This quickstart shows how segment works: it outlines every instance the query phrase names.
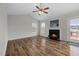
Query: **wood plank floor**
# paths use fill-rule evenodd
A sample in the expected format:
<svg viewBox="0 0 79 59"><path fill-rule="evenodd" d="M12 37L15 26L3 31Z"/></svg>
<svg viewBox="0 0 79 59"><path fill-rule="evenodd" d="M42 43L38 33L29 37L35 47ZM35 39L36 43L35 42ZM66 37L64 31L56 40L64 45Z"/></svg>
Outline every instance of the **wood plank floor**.
<svg viewBox="0 0 79 59"><path fill-rule="evenodd" d="M66 56L73 55L78 55L79 54L78 52L76 49L76 51L72 50L74 49L72 48L77 46L73 46L68 43L69 42L59 41L51 40L47 38L39 36L35 37L28 38L22 39L21 39L9 41L8 42L6 53L6 56ZM76 52L78 53L76 54L75 54ZM77 48L79 48L78 46Z"/></svg>

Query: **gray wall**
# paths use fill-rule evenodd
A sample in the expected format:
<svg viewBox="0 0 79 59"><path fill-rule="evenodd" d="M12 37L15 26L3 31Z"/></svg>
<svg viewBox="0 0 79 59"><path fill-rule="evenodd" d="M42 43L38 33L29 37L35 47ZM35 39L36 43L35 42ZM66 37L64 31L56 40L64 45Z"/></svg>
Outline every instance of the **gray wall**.
<svg viewBox="0 0 79 59"><path fill-rule="evenodd" d="M26 37L30 37L33 36L32 31L32 22L36 22L35 19L34 20L31 16L27 15L9 15L8 18L8 32L9 40L22 38ZM35 34L34 33L34 35L35 35Z"/></svg>
<svg viewBox="0 0 79 59"><path fill-rule="evenodd" d="M6 10L7 12L6 8L6 4L0 4L0 55L5 55L7 43L8 39L7 32L7 14Z"/></svg>

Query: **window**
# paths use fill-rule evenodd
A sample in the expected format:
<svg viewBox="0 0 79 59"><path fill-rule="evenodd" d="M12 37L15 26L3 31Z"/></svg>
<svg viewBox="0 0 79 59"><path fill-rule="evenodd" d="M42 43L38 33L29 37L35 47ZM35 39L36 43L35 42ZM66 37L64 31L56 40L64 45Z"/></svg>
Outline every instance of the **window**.
<svg viewBox="0 0 79 59"><path fill-rule="evenodd" d="M32 33L37 33L37 23L32 23Z"/></svg>
<svg viewBox="0 0 79 59"><path fill-rule="evenodd" d="M69 37L73 40L79 40L79 18L75 18L77 19L71 19L70 22L70 31L71 37Z"/></svg>

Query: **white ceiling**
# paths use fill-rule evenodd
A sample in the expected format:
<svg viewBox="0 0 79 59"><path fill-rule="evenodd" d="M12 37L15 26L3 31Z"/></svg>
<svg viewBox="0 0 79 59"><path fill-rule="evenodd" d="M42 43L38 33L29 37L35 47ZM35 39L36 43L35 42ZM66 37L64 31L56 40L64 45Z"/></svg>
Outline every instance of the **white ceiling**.
<svg viewBox="0 0 79 59"><path fill-rule="evenodd" d="M39 15L36 13L31 12L33 11L34 8L35 10L35 6L40 4L30 3L9 3L8 6L8 14L11 15L30 15L36 19L41 20L50 19L51 18L55 18L69 13L74 12L79 10L79 4L77 3L45 3L41 5L44 6L48 6L50 8L48 12L50 13L46 14Z"/></svg>

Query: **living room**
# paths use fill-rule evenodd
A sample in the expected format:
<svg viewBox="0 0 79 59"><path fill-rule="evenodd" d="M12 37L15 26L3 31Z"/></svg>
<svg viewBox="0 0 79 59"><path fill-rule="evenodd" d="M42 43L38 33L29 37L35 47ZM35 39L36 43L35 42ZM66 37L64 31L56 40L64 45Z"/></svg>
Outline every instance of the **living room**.
<svg viewBox="0 0 79 59"><path fill-rule="evenodd" d="M22 56L52 56L70 56L79 55L78 48L79 50L78 44L79 46L79 40L74 40L70 39L71 34L70 33L70 20L79 18L79 6L78 8L79 4L77 3L2 3L4 4L0 4L0 19L1 17L0 22L1 29L0 33L1 31L0 44L1 49L0 51L0 55L13 56L17 55L18 57L19 55ZM4 40L1 40L2 39Z"/></svg>

